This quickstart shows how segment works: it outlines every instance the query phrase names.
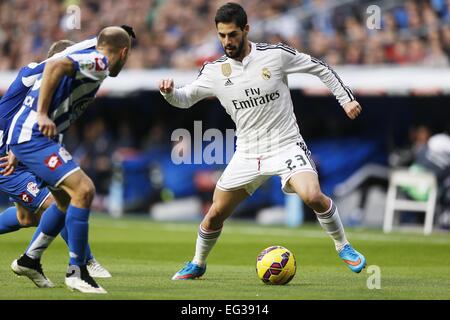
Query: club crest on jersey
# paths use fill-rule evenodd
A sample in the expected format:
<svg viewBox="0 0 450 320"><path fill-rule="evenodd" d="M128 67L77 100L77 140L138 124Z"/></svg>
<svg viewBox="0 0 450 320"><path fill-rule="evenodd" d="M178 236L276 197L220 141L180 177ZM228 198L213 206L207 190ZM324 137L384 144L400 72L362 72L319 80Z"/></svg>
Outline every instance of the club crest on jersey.
<svg viewBox="0 0 450 320"><path fill-rule="evenodd" d="M230 63L225 63L221 65L222 74L226 77L229 77L231 75L232 71Z"/></svg>
<svg viewBox="0 0 450 320"><path fill-rule="evenodd" d="M23 202L27 203L31 203L33 199L32 197L25 192L23 192L20 194L20 198Z"/></svg>
<svg viewBox="0 0 450 320"><path fill-rule="evenodd" d="M102 71L106 69L106 65L104 61L100 58L96 57L95 60L95 70L98 71Z"/></svg>
<svg viewBox="0 0 450 320"><path fill-rule="evenodd" d="M271 77L271 73L268 68L264 67L262 70L262 78L265 80L269 80Z"/></svg>
<svg viewBox="0 0 450 320"><path fill-rule="evenodd" d="M95 63L93 61L89 60L83 60L79 62L79 66L81 70L88 71L93 71L95 67Z"/></svg>
<svg viewBox="0 0 450 320"><path fill-rule="evenodd" d="M35 197L37 197L37 193L38 194L40 190L37 186L38 185L34 182L29 182L27 185L27 191Z"/></svg>
<svg viewBox="0 0 450 320"><path fill-rule="evenodd" d="M52 171L53 171L59 167L62 163L61 159L60 159L56 153L54 153L44 161L47 167Z"/></svg>

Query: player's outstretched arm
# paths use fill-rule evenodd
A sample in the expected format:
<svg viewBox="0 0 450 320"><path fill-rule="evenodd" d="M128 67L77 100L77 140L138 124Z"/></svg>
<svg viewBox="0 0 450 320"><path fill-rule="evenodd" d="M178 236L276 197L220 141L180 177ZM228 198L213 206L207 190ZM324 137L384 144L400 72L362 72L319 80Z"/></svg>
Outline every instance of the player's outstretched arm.
<svg viewBox="0 0 450 320"><path fill-rule="evenodd" d="M330 90L344 109L348 116L352 119L356 118L361 111L361 108L356 101L350 88L344 84L342 80L332 68L324 62L308 55L297 51L293 48L280 44L279 46L281 55L282 67L285 74L300 73L307 73L318 77Z"/></svg>
<svg viewBox="0 0 450 320"><path fill-rule="evenodd" d="M174 88L174 79L163 79L159 81L158 85L161 93L166 101L172 105L179 108L189 108L196 103L201 100L208 97L214 96L213 81L211 75L211 71L205 64L195 81L187 85L180 88Z"/></svg>
<svg viewBox="0 0 450 320"><path fill-rule="evenodd" d="M178 89L174 89L174 83L173 79L164 79L159 81L159 86L160 92L163 96L166 101L173 106L184 109L189 108L196 102L201 99L194 93L198 90L192 90L192 84Z"/></svg>
<svg viewBox="0 0 450 320"><path fill-rule="evenodd" d="M46 136L51 138L57 135L57 129L55 124L48 116L48 110L55 91L63 76L72 76L74 73L74 67L73 62L69 59L65 57L51 61L48 61L45 66L42 79L38 101L37 114L37 119L40 131Z"/></svg>
<svg viewBox="0 0 450 320"><path fill-rule="evenodd" d="M174 87L174 83L173 79L164 79L159 81L159 88L162 94L171 94L173 91Z"/></svg>
<svg viewBox="0 0 450 320"><path fill-rule="evenodd" d="M177 89L174 88L174 83L173 79L163 79L159 81L159 86L160 92L168 103L175 107L186 109L191 107L195 102L193 99L193 91L188 89L190 87L185 87Z"/></svg>
<svg viewBox="0 0 450 320"><path fill-rule="evenodd" d="M349 118L352 119L352 120L357 118L362 111L362 108L359 103L355 100L349 102L344 104L343 108Z"/></svg>

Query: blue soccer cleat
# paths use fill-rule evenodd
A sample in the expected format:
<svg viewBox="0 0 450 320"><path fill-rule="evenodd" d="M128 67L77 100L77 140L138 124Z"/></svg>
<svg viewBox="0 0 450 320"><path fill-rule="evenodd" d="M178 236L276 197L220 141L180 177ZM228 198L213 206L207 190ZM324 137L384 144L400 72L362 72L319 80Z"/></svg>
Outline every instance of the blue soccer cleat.
<svg viewBox="0 0 450 320"><path fill-rule="evenodd" d="M202 267L192 262L187 262L183 268L175 274L172 278L172 280L190 280L195 279L200 277L205 273L206 269L206 265Z"/></svg>
<svg viewBox="0 0 450 320"><path fill-rule="evenodd" d="M366 266L366 260L364 256L360 253L355 250L350 244L346 244L343 248L339 253L339 257L343 260L352 271L356 273L360 273L362 269Z"/></svg>

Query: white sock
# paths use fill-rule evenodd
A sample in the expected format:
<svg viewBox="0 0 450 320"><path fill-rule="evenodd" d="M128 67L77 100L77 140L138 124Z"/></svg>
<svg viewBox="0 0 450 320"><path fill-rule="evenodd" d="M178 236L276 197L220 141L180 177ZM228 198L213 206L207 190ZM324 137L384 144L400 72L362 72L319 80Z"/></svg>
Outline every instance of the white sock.
<svg viewBox="0 0 450 320"><path fill-rule="evenodd" d="M326 212L322 213L315 212L317 216L318 221L322 227L333 240L335 244L336 250L339 252L345 245L349 243L346 238L343 226L339 216L338 210L336 206L334 205L333 201L330 201L330 208Z"/></svg>
<svg viewBox="0 0 450 320"><path fill-rule="evenodd" d="M218 239L223 228L216 230L205 230L200 224L198 231L198 235L196 243L196 248L195 255L192 262L200 266L205 266L207 257Z"/></svg>
<svg viewBox="0 0 450 320"><path fill-rule="evenodd" d="M27 249L25 253L28 256L33 259L40 259L44 251L50 244L50 243L56 238L45 234L41 232Z"/></svg>

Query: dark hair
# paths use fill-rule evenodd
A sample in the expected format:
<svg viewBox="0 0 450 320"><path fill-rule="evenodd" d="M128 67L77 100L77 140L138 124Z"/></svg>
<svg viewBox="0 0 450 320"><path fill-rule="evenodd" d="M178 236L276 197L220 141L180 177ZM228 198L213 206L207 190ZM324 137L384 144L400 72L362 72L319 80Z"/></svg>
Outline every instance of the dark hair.
<svg viewBox="0 0 450 320"><path fill-rule="evenodd" d="M238 3L229 2L218 9L216 13L215 19L216 27L218 23L235 23L243 31L247 23L247 15L244 9Z"/></svg>
<svg viewBox="0 0 450 320"><path fill-rule="evenodd" d="M47 54L47 58L51 57L52 56L57 53L62 51L68 47L74 45L75 43L75 42L68 40L59 40L52 44Z"/></svg>
<svg viewBox="0 0 450 320"><path fill-rule="evenodd" d="M127 25L121 25L121 28L125 30L131 38L136 39L136 36L134 31L132 27Z"/></svg>

